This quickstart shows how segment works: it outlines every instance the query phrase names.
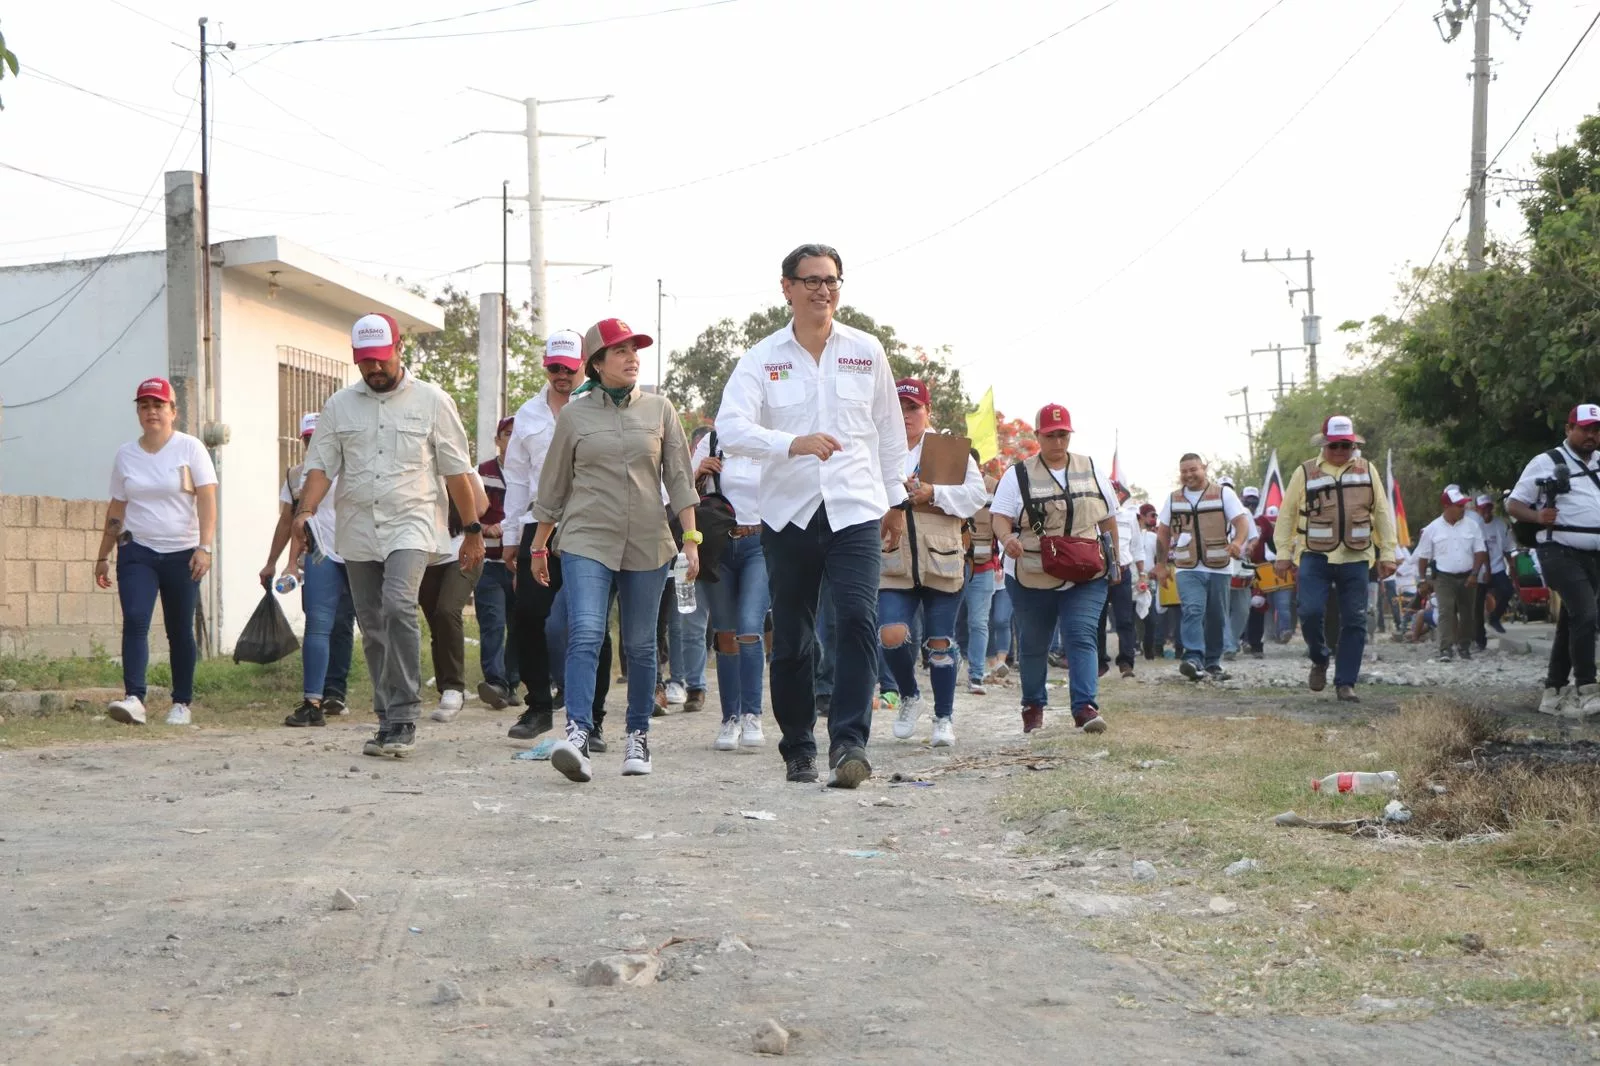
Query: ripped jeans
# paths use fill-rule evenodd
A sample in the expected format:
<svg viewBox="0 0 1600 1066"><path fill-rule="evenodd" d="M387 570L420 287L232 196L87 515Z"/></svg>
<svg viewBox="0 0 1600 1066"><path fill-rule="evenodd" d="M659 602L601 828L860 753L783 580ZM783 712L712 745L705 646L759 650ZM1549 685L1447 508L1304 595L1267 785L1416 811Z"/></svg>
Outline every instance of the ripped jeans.
<svg viewBox="0 0 1600 1066"><path fill-rule="evenodd" d="M936 718L952 716L960 653L954 638L955 621L961 593L919 589L879 589L878 622L883 655L902 700L920 696L917 674L918 649L911 641L917 610L922 609L924 639L930 653L929 672Z"/></svg>

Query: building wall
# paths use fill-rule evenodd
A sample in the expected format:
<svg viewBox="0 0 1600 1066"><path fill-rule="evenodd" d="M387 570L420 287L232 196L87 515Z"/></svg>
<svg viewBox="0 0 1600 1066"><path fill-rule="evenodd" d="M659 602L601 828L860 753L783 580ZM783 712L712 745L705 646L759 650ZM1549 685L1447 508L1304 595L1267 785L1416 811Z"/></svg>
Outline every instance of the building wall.
<svg viewBox="0 0 1600 1066"><path fill-rule="evenodd" d="M0 496L0 655L85 655L98 648L114 655L119 654L121 613L116 589L100 590L93 583L93 568L104 524L106 503L100 500L67 500L51 496ZM150 642L152 659L166 661L166 637L159 610L155 613Z"/></svg>
<svg viewBox="0 0 1600 1066"><path fill-rule="evenodd" d="M13 356L0 367L0 401L4 406L0 451L0 494L76 500L105 500L115 449L139 433L132 400L137 384L146 377L167 373L165 252L155 251L97 260L0 268L0 322L41 308L0 330L0 359ZM93 272L94 276L73 296L57 300ZM39 403L32 402L69 386L58 397ZM38 338L20 347L42 328Z"/></svg>

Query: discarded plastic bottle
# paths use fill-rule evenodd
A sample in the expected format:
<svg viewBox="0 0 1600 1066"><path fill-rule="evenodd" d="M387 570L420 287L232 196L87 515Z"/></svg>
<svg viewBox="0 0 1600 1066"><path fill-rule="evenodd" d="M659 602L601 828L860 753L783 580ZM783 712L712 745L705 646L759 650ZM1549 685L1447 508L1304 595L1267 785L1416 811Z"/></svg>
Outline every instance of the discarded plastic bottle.
<svg viewBox="0 0 1600 1066"><path fill-rule="evenodd" d="M1312 780L1312 791L1343 794L1360 794L1393 793L1399 789L1399 774L1394 771L1377 772L1345 772L1331 774L1320 780Z"/></svg>
<svg viewBox="0 0 1600 1066"><path fill-rule="evenodd" d="M274 584L275 590L280 594L287 594L293 591L297 588L299 583L297 578L292 574L284 574L277 579Z"/></svg>
<svg viewBox="0 0 1600 1066"><path fill-rule="evenodd" d="M697 606L695 585L688 577L689 566L686 554L680 552L677 556L672 569L672 575L676 592L676 604L679 613L686 614L694 612Z"/></svg>

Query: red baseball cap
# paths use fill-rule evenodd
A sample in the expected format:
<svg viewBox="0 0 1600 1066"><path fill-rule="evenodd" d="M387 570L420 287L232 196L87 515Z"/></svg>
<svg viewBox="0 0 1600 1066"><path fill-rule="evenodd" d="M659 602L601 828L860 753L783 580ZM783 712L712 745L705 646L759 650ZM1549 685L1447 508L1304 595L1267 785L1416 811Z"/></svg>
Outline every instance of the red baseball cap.
<svg viewBox="0 0 1600 1066"><path fill-rule="evenodd" d="M583 342L583 356L586 360L601 350L633 340L638 348L645 348L653 345L653 339L647 335L635 332L623 320L612 318L599 321L586 332Z"/></svg>
<svg viewBox="0 0 1600 1066"><path fill-rule="evenodd" d="M140 383L136 391L135 401L146 397L155 398L170 403L175 403L175 392L170 382L162 377L154 377L145 380Z"/></svg>
<svg viewBox="0 0 1600 1066"><path fill-rule="evenodd" d="M1582 425L1589 425L1600 423L1600 405L1589 403L1576 405L1572 410L1568 419L1569 424Z"/></svg>
<svg viewBox="0 0 1600 1066"><path fill-rule="evenodd" d="M1452 484L1446 486L1441 493L1441 503L1445 505L1453 505L1468 504L1472 503L1472 498L1463 492L1458 485Z"/></svg>
<svg viewBox="0 0 1600 1066"><path fill-rule="evenodd" d="M515 416L508 416L499 420L497 424L496 435L497 437L503 433L509 432L513 427L515 420Z"/></svg>
<svg viewBox="0 0 1600 1066"><path fill-rule="evenodd" d="M1070 414L1064 406L1057 404L1047 404L1039 410L1036 419L1035 433L1039 434L1061 430L1069 432L1073 431Z"/></svg>
<svg viewBox="0 0 1600 1066"><path fill-rule="evenodd" d="M354 361L358 363L365 361L386 361L394 357L400 334L396 319L385 313L369 313L357 320L352 329L352 341Z"/></svg>
<svg viewBox="0 0 1600 1066"><path fill-rule="evenodd" d="M925 383L918 379L908 377L900 379L896 382L896 389L898 396L902 401L909 400L922 407L929 407L931 402L929 389Z"/></svg>

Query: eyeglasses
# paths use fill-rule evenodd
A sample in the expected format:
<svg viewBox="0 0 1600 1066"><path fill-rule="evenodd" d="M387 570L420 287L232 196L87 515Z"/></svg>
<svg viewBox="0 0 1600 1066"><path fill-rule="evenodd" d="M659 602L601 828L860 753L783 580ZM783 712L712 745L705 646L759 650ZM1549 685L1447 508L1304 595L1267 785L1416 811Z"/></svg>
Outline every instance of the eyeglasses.
<svg viewBox="0 0 1600 1066"><path fill-rule="evenodd" d="M561 365L552 364L545 367L547 374L574 375L578 372L575 368L571 368Z"/></svg>
<svg viewBox="0 0 1600 1066"><path fill-rule="evenodd" d="M1352 450L1355 446L1353 442L1348 442L1337 441L1333 442L1329 442L1324 446L1329 450Z"/></svg>
<svg viewBox="0 0 1600 1066"><path fill-rule="evenodd" d="M790 277L790 281L800 282L809 291L815 292L825 285L829 292L838 291L843 281L841 276L825 276Z"/></svg>

